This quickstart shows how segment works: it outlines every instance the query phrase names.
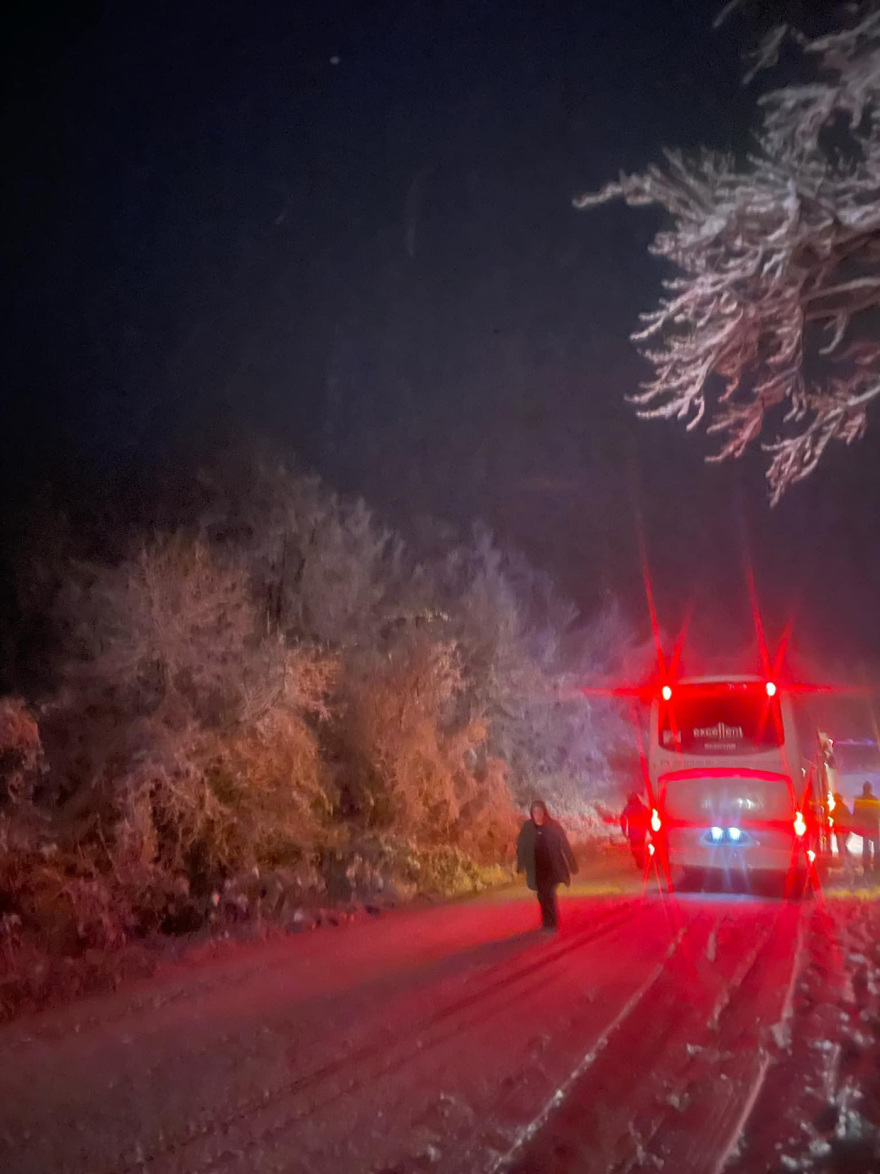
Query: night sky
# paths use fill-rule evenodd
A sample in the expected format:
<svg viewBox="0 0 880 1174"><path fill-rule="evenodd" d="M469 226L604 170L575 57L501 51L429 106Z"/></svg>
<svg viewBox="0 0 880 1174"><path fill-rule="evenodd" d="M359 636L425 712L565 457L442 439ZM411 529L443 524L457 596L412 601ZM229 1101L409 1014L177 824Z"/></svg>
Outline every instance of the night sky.
<svg viewBox="0 0 880 1174"><path fill-rule="evenodd" d="M10 517L36 481L60 482L68 496L125 470L147 480L175 453L204 452L219 434L270 435L283 451L343 490L361 493L405 531L430 516L465 528L479 518L524 551L586 609L613 595L644 623L635 516L641 510L662 619L672 630L696 596L695 641L712 651L741 643L749 627L741 551L745 530L772 631L798 606L797 646L829 663L880 662L880 561L874 536L880 485L873 434L858 449L835 451L815 477L770 512L759 457L720 467L702 464L710 445L670 424L639 423L624 398L647 372L627 336L657 297L662 268L645 253L658 217L614 206L577 214L571 195L657 158L662 145L744 147L755 96L740 86L739 53L749 44L749 17L713 33L715 5L673 0L340 3L192 3L21 8L6 36L4 123L7 305L3 373L3 508Z"/></svg>

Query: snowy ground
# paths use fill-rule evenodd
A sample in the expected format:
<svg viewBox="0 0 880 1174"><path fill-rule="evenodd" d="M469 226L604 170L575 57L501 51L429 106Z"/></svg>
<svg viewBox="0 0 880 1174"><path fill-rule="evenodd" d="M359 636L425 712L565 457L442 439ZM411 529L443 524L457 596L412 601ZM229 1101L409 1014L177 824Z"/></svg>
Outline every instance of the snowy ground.
<svg viewBox="0 0 880 1174"><path fill-rule="evenodd" d="M531 1171L700 1174L798 1170L880 1173L880 906L864 888L797 905L745 897L643 894L624 866L617 877L594 876L563 901L564 928L554 939L535 932L536 903L519 893L398 914L243 949L221 961L184 964L120 995L37 1016L0 1029L0 1171L92 1174L283 1171L298 1174Z"/></svg>

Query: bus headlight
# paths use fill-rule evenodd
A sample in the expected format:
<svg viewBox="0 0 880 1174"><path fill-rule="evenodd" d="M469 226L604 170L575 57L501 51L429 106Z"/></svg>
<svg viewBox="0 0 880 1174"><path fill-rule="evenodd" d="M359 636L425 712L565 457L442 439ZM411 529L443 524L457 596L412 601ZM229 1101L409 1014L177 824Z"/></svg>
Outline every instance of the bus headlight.
<svg viewBox="0 0 880 1174"><path fill-rule="evenodd" d="M740 840L742 834L741 830L737 827L731 827L727 829L728 838L735 842Z"/></svg>
<svg viewBox="0 0 880 1174"><path fill-rule="evenodd" d="M720 841L723 837L724 832L722 828L717 826L713 826L710 830L710 834L713 841Z"/></svg>

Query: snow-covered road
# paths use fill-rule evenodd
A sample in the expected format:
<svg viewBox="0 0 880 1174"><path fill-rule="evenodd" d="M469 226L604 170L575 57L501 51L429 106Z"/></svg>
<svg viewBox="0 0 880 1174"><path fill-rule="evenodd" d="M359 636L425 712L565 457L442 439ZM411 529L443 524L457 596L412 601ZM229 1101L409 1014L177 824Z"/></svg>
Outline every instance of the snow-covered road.
<svg viewBox="0 0 880 1174"><path fill-rule="evenodd" d="M536 908L531 899L507 894L462 904L399 912L349 926L241 949L219 961L189 963L124 993L20 1021L0 1030L0 1169L11 1174L225 1172L386 1172L628 1172L664 1170L682 1174L755 1174L764 1170L880 1171L880 917L873 903L845 897L797 905L735 897L593 896L583 889L563 901L564 927L555 939L534 931Z"/></svg>

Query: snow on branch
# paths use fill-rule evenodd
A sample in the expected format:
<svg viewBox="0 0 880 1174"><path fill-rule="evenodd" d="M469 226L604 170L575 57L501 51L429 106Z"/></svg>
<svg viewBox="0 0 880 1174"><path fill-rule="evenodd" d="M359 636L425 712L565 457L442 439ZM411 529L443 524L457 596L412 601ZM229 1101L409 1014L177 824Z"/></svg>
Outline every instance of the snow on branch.
<svg viewBox="0 0 880 1174"><path fill-rule="evenodd" d="M739 456L759 437L770 456L768 478L774 504L791 485L813 471L832 439L849 443L865 434L867 404L880 393L880 348L865 339L866 318L857 317L880 306L880 12L860 13L857 24L811 42L784 26L774 31L753 58L753 71L773 64L786 37L798 45L814 76L807 82L766 93L760 100L762 121L752 153L744 160L704 150L692 157L668 150L663 166L652 165L641 175L622 175L598 192L577 196L574 207L585 210L617 198L634 207L655 205L667 212L667 225L657 235L650 250L675 267L657 307L642 317L642 328L632 335L653 367L653 375L632 398L641 417L680 420L690 431L701 425L721 440L716 460Z"/></svg>

